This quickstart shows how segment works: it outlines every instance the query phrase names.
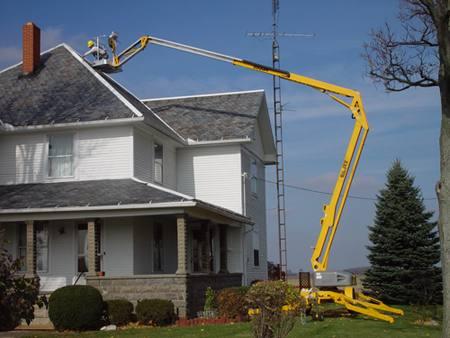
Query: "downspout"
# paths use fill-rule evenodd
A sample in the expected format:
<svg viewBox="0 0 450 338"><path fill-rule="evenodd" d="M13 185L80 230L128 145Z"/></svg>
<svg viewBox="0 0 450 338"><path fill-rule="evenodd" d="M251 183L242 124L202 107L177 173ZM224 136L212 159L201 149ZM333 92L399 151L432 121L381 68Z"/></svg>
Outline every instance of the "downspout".
<svg viewBox="0 0 450 338"><path fill-rule="evenodd" d="M247 233L246 228L247 225L245 223L242 229L241 227L241 243L242 261L243 281L242 281L244 285L247 285L247 252L245 251L246 247L245 242L246 244L246 237ZM247 215L247 211L246 190L246 184L247 176L248 176L247 172L243 172L242 175L242 213L245 217Z"/></svg>

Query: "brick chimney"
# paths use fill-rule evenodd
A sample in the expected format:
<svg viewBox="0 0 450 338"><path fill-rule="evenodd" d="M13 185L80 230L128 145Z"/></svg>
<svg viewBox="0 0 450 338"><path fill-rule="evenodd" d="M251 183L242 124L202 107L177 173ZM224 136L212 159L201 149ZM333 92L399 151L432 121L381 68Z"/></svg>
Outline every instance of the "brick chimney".
<svg viewBox="0 0 450 338"><path fill-rule="evenodd" d="M34 72L37 68L39 64L40 60L40 30L33 22L27 22L23 27L23 59L22 70L24 74L30 74Z"/></svg>

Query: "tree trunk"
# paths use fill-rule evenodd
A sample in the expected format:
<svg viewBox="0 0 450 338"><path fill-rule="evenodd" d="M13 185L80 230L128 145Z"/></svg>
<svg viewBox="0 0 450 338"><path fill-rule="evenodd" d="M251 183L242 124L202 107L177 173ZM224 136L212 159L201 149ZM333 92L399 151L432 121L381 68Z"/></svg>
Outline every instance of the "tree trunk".
<svg viewBox="0 0 450 338"><path fill-rule="evenodd" d="M439 230L441 250L441 257L443 284L443 308L442 337L446 338L450 338L450 29L449 22L450 0L442 0L436 5L433 18L436 26L439 46L439 57L440 61L439 78L439 86L440 90L442 114L440 136L440 180L437 185L436 189L439 206Z"/></svg>
<svg viewBox="0 0 450 338"><path fill-rule="evenodd" d="M439 205L439 230L441 250L442 273L443 279L444 318L443 319L443 337L450 338L450 105L448 102L444 105L444 101L449 101L450 97L449 84L444 94L441 85L442 107L442 116L440 138L440 168L441 172L440 181L437 187L437 193Z"/></svg>

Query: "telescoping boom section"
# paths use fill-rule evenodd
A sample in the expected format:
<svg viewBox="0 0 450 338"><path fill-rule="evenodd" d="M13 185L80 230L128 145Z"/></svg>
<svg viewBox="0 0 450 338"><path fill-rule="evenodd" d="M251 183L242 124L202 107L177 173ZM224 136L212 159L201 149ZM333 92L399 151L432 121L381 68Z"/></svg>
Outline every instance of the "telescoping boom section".
<svg viewBox="0 0 450 338"><path fill-rule="evenodd" d="M395 320L385 312L402 315L403 311L388 306L377 300L356 292L353 286L353 278L345 273L327 272L329 258L333 242L365 142L368 133L369 127L360 93L357 91L286 71L270 67L246 60L151 36L144 35L123 51L117 54L115 39L109 41L113 56L112 61L98 65L99 69L105 72L115 72L120 71L122 66L143 50L150 44L171 48L233 64L233 65L274 76L318 90L349 110L350 116L354 121L354 127L345 154L344 159L338 173L335 185L328 204L323 205L323 216L320 221L321 229L312 254L311 263L314 272L312 280L312 289L302 291L302 295L309 299L313 298L319 302L329 300L342 305L352 311L390 322Z"/></svg>

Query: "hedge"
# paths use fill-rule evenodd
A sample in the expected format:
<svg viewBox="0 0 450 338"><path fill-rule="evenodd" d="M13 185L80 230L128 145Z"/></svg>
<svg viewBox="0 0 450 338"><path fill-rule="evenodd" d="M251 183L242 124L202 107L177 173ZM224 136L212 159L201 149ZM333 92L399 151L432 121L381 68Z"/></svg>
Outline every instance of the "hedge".
<svg viewBox="0 0 450 338"><path fill-rule="evenodd" d="M51 295L49 301L49 317L56 329L60 331L65 330L74 330L79 331L86 330L97 329L103 324L102 319L104 312L104 303L101 295L99 291L93 287L85 285L74 285L60 288L54 291Z"/></svg>
<svg viewBox="0 0 450 338"><path fill-rule="evenodd" d="M109 321L112 324L120 326L121 325L125 325L132 321L133 315L133 305L130 301L122 299L117 299L115 300L109 300L105 302L106 306L106 309Z"/></svg>
<svg viewBox="0 0 450 338"><path fill-rule="evenodd" d="M151 324L159 326L168 325L173 323L176 318L174 310L174 305L171 301L167 300L159 299L145 299L138 302L136 308L136 313L137 319L140 323L145 324Z"/></svg>

